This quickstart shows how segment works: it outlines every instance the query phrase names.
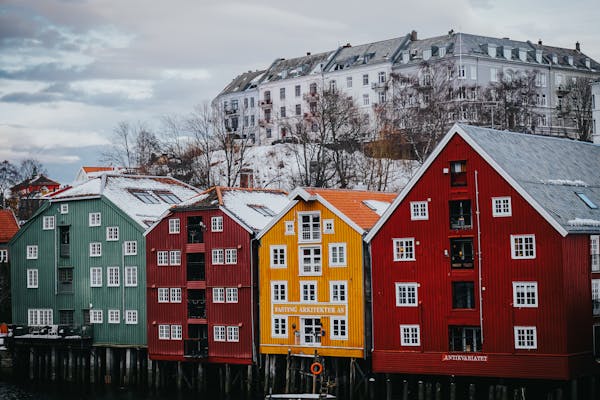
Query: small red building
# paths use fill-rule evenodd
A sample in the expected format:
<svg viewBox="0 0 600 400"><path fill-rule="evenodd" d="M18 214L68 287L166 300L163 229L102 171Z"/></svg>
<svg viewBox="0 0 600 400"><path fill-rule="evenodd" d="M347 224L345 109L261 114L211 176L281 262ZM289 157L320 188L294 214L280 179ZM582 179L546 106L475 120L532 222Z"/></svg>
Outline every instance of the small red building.
<svg viewBox="0 0 600 400"><path fill-rule="evenodd" d="M566 380L594 373L600 344L600 321L593 318L599 313L600 287L598 234L600 227L600 146L582 142L459 125L455 125L367 236L371 247L373 308L373 370L383 373L435 374Z"/></svg>
<svg viewBox="0 0 600 400"><path fill-rule="evenodd" d="M250 364L256 360L257 338L257 267L255 234L288 204L286 192L274 190L214 187L194 198L173 207L165 217L146 232L147 265L147 290L148 352L151 360L202 361L215 363Z"/></svg>
<svg viewBox="0 0 600 400"><path fill-rule="evenodd" d="M45 175L41 174L27 179L12 187L11 190L14 194L20 198L23 197L29 197L45 195L57 191L60 187L61 184L48 178Z"/></svg>

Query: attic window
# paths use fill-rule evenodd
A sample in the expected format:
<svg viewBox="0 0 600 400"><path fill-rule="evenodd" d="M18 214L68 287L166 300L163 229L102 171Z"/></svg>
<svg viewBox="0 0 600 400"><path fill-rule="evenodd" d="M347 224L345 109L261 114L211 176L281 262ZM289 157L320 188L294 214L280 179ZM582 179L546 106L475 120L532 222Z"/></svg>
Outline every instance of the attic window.
<svg viewBox="0 0 600 400"><path fill-rule="evenodd" d="M583 193L579 192L575 192L576 195L591 209L598 209L598 207L588 196Z"/></svg>
<svg viewBox="0 0 600 400"><path fill-rule="evenodd" d="M180 200L176 195L169 191L154 191L154 195L155 194L162 200L166 203L171 204L177 204L181 202L181 198Z"/></svg>
<svg viewBox="0 0 600 400"><path fill-rule="evenodd" d="M272 210L263 205L254 204L250 204L247 206L253 209L262 215L268 217L272 217L276 215Z"/></svg>
<svg viewBox="0 0 600 400"><path fill-rule="evenodd" d="M133 190L129 192L137 198L137 199L146 204L158 204L160 203L158 199L157 199L148 192L146 191Z"/></svg>

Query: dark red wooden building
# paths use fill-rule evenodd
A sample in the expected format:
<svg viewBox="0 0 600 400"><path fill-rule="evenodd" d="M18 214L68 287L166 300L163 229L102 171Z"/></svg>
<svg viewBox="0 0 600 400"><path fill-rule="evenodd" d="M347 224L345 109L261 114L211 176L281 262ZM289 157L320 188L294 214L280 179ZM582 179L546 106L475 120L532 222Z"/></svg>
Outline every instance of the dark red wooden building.
<svg viewBox="0 0 600 400"><path fill-rule="evenodd" d="M373 370L384 373L431 374L551 379L565 380L594 373L600 340L600 325L594 323L594 315L600 308L591 306L600 298L600 280L593 279L598 269L598 236L600 229L600 146L582 142L479 128L456 124L365 239L371 245L373 309Z"/></svg>
<svg viewBox="0 0 600 400"><path fill-rule="evenodd" d="M257 344L257 268L254 235L288 204L285 192L273 190L226 188L215 187L188 201L175 206L156 224L146 232L147 265L147 292L148 350L151 360L204 361L214 363L249 364L256 360Z"/></svg>

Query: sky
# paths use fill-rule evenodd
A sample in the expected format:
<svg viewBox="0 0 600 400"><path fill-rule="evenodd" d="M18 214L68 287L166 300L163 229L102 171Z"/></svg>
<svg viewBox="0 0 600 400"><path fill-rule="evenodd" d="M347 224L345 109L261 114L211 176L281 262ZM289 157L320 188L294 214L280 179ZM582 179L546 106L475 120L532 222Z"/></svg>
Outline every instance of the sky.
<svg viewBox="0 0 600 400"><path fill-rule="evenodd" d="M237 75L245 71L267 68L274 59L298 57L306 53L332 50L345 43L360 44L402 36L416 29L420 38L442 35L450 30L487 36L536 41L540 39L547 45L570 48L579 40L583 53L600 62L600 7L596 0L451 0L388 1L330 0L238 0L0 0L0 159L18 163L23 159L34 158L43 162L51 178L69 184L82 165L99 165L100 153L110 145L113 131L119 122L144 123L159 130L161 116L189 114L197 106L211 100Z"/></svg>

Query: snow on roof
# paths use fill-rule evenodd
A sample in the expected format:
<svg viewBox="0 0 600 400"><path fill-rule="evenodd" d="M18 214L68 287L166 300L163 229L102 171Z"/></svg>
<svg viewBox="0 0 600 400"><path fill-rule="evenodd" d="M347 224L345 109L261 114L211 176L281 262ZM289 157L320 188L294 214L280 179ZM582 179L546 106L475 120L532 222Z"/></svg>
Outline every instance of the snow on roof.
<svg viewBox="0 0 600 400"><path fill-rule="evenodd" d="M374 200L363 200L363 202L366 206L370 208L376 213L380 216L384 213L391 203L390 202L386 202Z"/></svg>
<svg viewBox="0 0 600 400"><path fill-rule="evenodd" d="M112 174L102 174L104 175L89 180L50 197L51 201L79 200L91 197L104 196L144 228L156 220L168 209L173 205L189 198L197 194L198 190L178 180L168 177L144 176Z"/></svg>

